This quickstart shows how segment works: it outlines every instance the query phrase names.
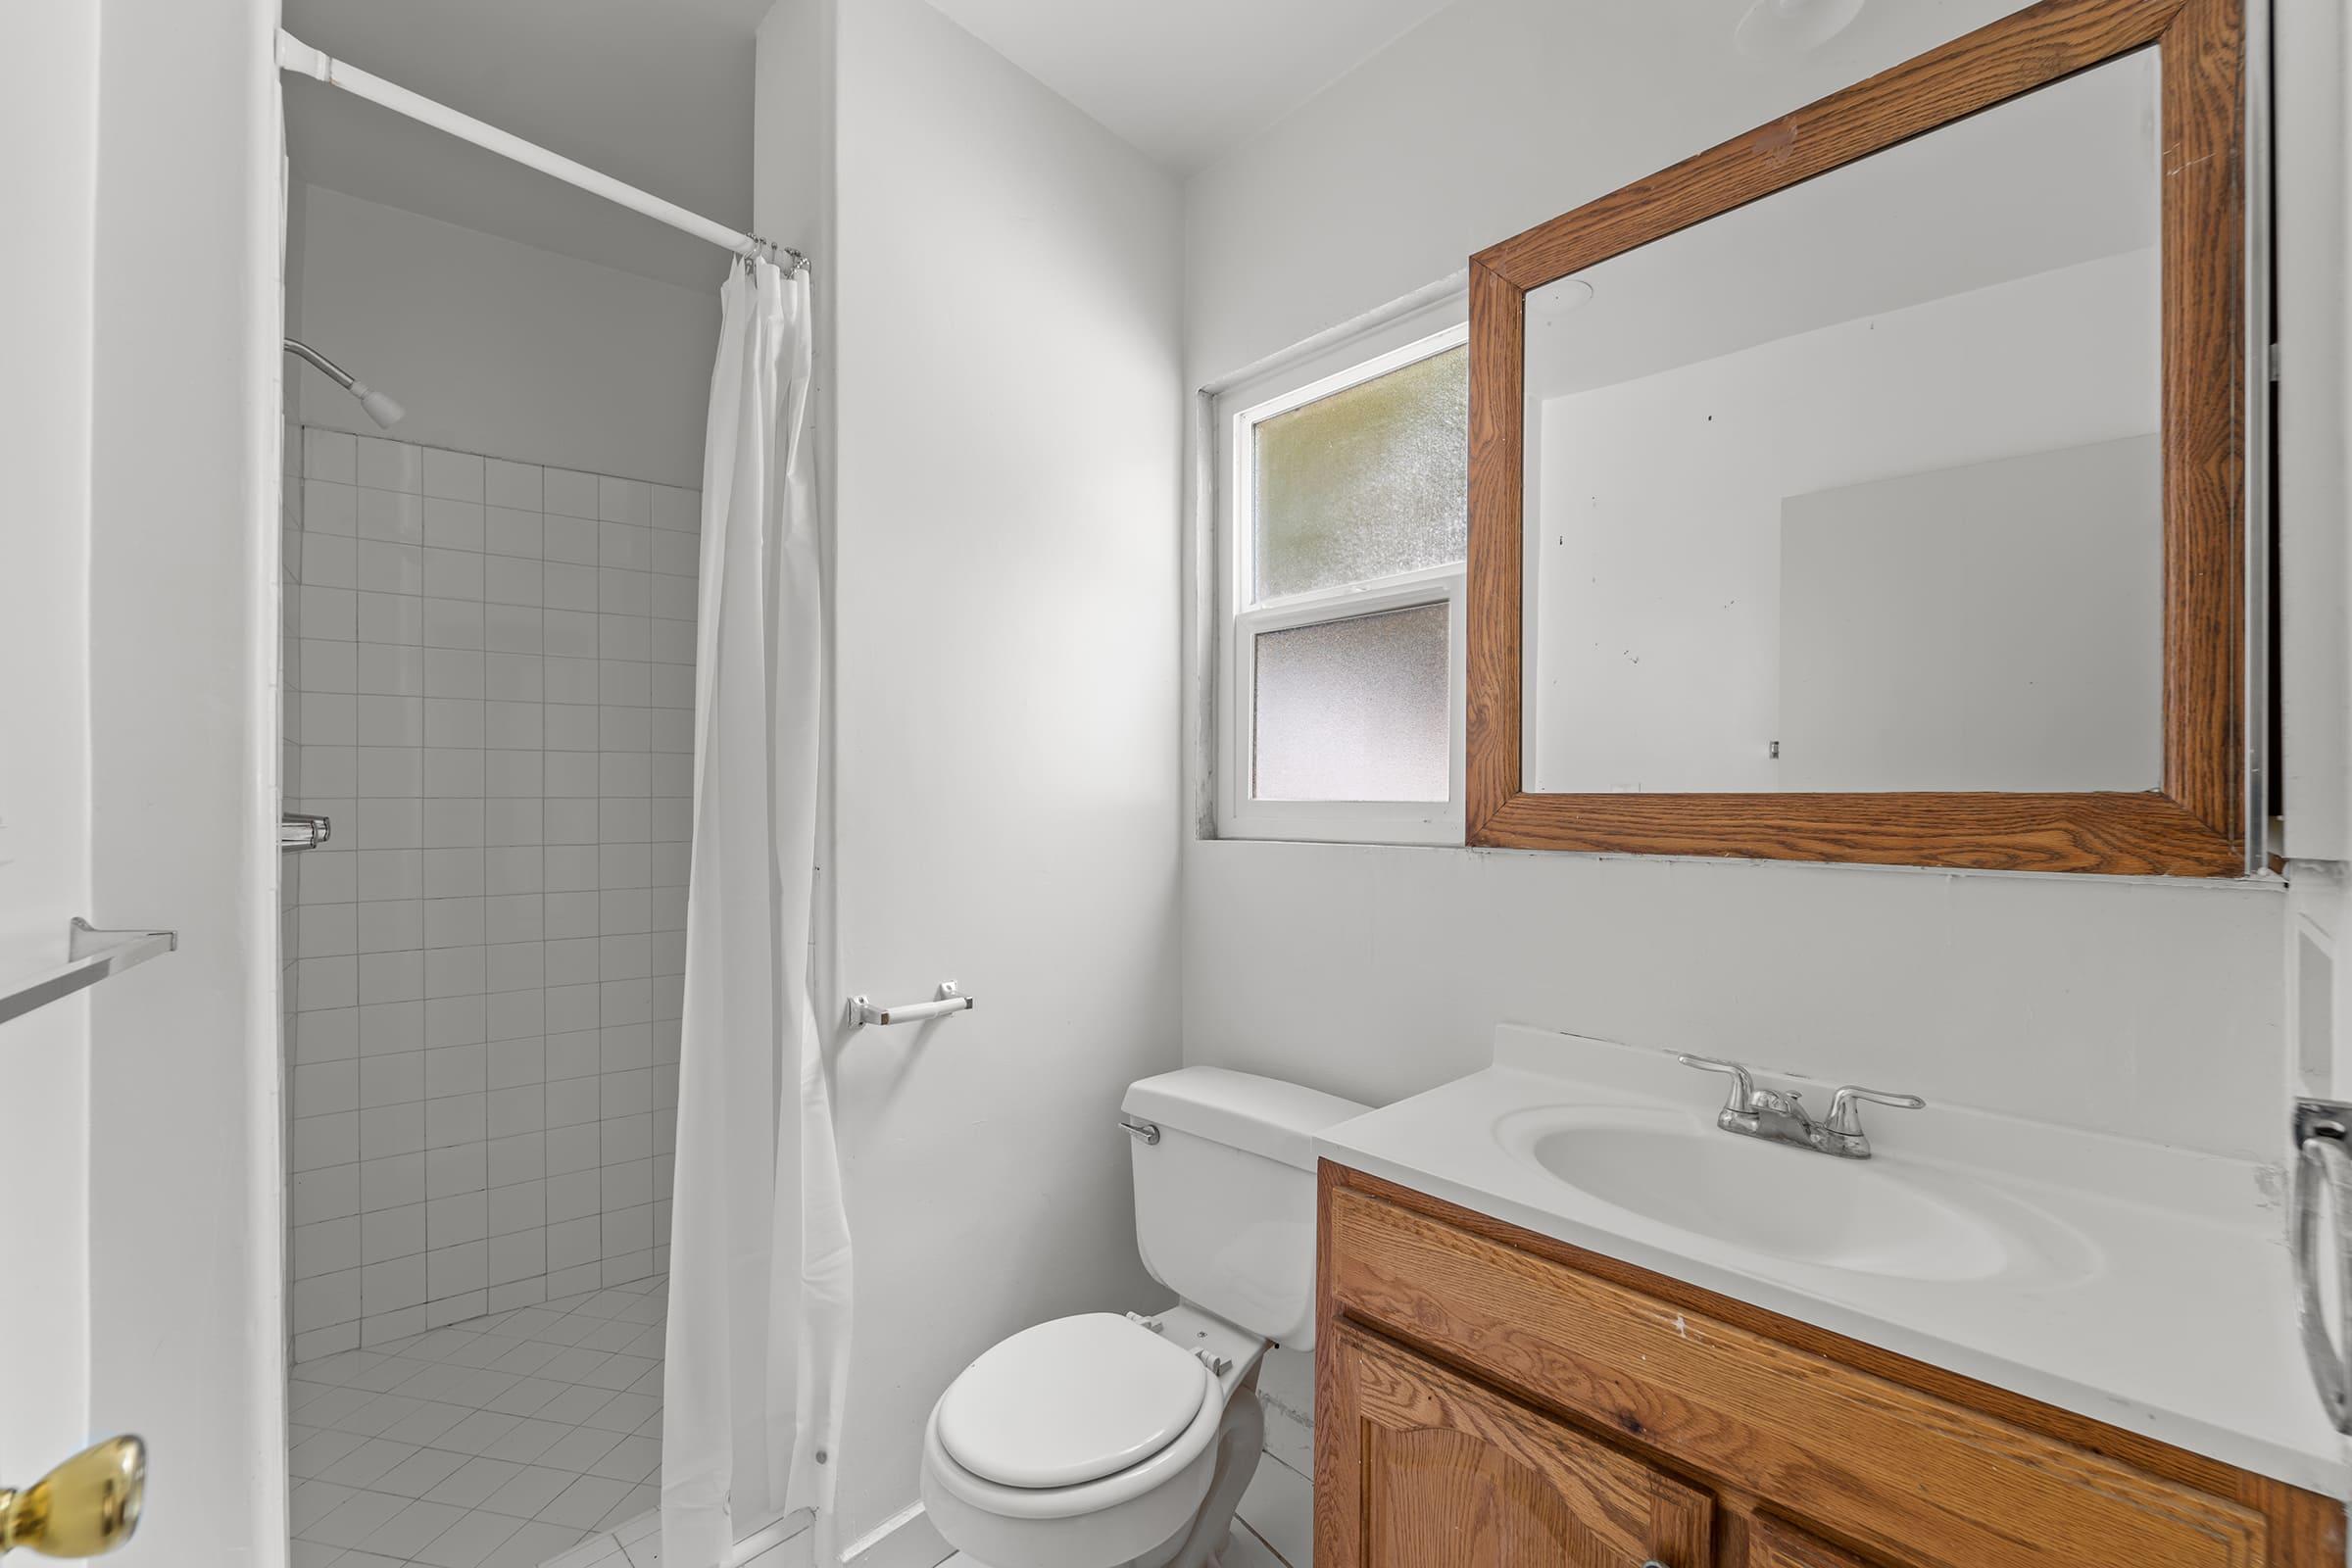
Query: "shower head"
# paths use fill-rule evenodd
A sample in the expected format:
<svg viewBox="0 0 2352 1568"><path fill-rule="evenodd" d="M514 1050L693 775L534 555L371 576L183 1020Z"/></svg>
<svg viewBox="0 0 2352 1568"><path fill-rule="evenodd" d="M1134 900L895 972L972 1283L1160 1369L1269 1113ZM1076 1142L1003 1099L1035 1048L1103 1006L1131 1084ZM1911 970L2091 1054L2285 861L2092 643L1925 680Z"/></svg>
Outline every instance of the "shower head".
<svg viewBox="0 0 2352 1568"><path fill-rule="evenodd" d="M405 409L396 400L357 379L332 361L301 341L288 337L283 340L285 351L296 355L316 368L360 401L364 410L378 426L388 428L405 416Z"/></svg>
<svg viewBox="0 0 2352 1568"><path fill-rule="evenodd" d="M355 380L350 390L359 397L364 410L379 426L388 428L399 421L405 415L404 407L386 394L368 388Z"/></svg>

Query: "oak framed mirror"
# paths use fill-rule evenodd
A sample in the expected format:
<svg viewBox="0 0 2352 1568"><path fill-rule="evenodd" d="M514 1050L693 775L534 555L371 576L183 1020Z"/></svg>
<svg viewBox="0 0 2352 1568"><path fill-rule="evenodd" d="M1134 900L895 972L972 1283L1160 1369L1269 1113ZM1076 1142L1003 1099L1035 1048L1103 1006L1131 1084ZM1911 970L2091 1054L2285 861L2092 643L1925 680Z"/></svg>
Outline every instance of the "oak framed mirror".
<svg viewBox="0 0 2352 1568"><path fill-rule="evenodd" d="M2046 0L1472 257L1465 831L1477 846L2119 874L2237 876L2260 866L2265 662L2247 634L2266 623L2266 527L2248 528L2269 468L2249 352L2267 299L2261 155L2249 179L2245 0Z"/></svg>

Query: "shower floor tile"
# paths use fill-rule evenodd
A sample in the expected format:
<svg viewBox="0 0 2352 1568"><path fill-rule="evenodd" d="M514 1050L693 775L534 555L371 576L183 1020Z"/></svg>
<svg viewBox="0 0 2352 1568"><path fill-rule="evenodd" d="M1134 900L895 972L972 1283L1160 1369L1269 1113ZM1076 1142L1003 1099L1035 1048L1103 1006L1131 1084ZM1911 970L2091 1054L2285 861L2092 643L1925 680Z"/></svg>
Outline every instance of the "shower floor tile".
<svg viewBox="0 0 2352 1568"><path fill-rule="evenodd" d="M579 1548L623 1555L622 1531L634 1544L651 1535L661 1481L661 1377L667 1276L654 1278L442 1327L407 1340L298 1363L292 1368L289 1401L295 1565L309 1568L533 1568Z"/></svg>

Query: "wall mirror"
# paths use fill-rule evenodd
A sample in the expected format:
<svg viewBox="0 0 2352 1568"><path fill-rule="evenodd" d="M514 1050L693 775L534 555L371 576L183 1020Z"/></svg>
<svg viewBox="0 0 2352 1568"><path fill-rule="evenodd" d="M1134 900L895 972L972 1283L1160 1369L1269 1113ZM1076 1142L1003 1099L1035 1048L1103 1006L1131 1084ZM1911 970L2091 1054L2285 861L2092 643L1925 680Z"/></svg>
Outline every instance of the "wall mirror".
<svg viewBox="0 0 2352 1568"><path fill-rule="evenodd" d="M1468 836L1481 844L2021 869L2227 875L2249 867L2244 199L2238 0L2058 0L2016 15L1480 254L1473 261Z"/></svg>

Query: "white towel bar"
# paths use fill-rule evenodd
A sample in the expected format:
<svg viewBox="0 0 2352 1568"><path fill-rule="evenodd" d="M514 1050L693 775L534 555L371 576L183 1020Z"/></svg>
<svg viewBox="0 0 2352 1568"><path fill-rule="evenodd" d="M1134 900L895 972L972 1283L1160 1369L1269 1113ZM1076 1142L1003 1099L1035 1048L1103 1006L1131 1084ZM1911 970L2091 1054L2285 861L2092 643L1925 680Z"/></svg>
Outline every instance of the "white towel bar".
<svg viewBox="0 0 2352 1568"><path fill-rule="evenodd" d="M851 998L851 1017L854 1025L862 1026L870 1024L887 1025L921 1021L970 1009L976 1004L976 999L961 994L954 981L941 983L937 1000L886 1007L876 1006L862 994Z"/></svg>

